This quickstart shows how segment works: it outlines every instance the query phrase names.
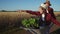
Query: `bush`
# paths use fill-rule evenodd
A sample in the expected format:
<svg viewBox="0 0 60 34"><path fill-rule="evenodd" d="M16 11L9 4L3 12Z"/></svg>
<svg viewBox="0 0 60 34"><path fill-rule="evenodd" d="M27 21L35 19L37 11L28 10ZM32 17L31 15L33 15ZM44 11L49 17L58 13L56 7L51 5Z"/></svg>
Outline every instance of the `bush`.
<svg viewBox="0 0 60 34"><path fill-rule="evenodd" d="M35 27L38 27L38 22L37 24L38 19L32 18L28 19L23 19L22 21L22 25L28 28L33 27L31 28Z"/></svg>

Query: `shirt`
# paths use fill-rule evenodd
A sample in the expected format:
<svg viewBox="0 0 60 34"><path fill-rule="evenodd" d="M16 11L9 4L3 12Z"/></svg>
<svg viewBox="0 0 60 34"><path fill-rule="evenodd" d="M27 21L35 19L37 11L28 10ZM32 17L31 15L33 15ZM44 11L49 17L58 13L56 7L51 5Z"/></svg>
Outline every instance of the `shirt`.
<svg viewBox="0 0 60 34"><path fill-rule="evenodd" d="M43 22L45 19L45 14L43 12L42 17Z"/></svg>

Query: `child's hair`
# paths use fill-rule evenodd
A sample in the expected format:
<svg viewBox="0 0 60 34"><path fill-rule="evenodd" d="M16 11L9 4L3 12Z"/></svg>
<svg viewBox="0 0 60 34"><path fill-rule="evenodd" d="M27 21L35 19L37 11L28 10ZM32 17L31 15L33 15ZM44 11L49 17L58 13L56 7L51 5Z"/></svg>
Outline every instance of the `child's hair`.
<svg viewBox="0 0 60 34"><path fill-rule="evenodd" d="M41 10L47 10L45 9L44 8L40 6L39 8L43 9Z"/></svg>
<svg viewBox="0 0 60 34"><path fill-rule="evenodd" d="M42 9L45 14L46 10L45 8L44 10L44 8L40 6L41 7L38 7Z"/></svg>

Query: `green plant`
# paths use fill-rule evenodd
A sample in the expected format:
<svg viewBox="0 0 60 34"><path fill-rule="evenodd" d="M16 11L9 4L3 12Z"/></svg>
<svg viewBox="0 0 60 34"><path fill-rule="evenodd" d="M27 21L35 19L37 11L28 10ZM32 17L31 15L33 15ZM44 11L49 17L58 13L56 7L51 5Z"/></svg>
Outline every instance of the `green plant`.
<svg viewBox="0 0 60 34"><path fill-rule="evenodd" d="M23 21L22 19L22 24L26 27L30 26L29 25L28 21L26 20L28 19L24 19Z"/></svg>
<svg viewBox="0 0 60 34"><path fill-rule="evenodd" d="M22 22L23 26L28 27L32 27L30 26L35 27L33 26L38 27L38 24L36 23L37 19L33 18L29 18L31 19L23 19Z"/></svg>

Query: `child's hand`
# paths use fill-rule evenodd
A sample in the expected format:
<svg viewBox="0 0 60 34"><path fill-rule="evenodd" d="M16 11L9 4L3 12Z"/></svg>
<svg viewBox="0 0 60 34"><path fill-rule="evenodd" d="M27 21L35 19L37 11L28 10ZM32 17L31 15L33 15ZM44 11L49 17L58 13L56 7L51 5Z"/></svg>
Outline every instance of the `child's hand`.
<svg viewBox="0 0 60 34"><path fill-rule="evenodd" d="M27 12L24 10L20 10L17 12Z"/></svg>
<svg viewBox="0 0 60 34"><path fill-rule="evenodd" d="M42 8L38 8L40 9L38 10L42 15L43 11Z"/></svg>

